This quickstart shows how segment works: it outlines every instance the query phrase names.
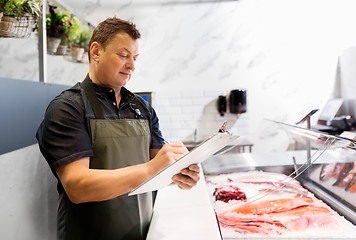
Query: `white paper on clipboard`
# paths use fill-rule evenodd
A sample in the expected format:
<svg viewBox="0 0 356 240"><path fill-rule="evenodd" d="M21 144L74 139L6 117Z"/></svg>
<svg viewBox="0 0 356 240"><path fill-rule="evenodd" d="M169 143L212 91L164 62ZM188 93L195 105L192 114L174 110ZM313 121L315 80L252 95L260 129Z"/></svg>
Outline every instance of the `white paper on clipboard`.
<svg viewBox="0 0 356 240"><path fill-rule="evenodd" d="M226 132L224 133L218 132L213 135L193 149L188 153L164 169L151 178L134 189L128 194L129 196L161 189L166 186L167 186L172 182L171 178L185 168L192 164L197 164L202 162L227 145L240 136L233 136Z"/></svg>

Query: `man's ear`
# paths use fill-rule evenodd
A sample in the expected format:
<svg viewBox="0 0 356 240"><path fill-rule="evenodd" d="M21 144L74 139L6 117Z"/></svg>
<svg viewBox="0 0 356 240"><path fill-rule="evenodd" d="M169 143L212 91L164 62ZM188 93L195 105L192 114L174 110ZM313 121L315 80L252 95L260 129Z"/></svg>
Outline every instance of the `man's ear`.
<svg viewBox="0 0 356 240"><path fill-rule="evenodd" d="M90 56L91 60L96 61L98 61L101 49L100 44L97 42L93 42L90 47Z"/></svg>

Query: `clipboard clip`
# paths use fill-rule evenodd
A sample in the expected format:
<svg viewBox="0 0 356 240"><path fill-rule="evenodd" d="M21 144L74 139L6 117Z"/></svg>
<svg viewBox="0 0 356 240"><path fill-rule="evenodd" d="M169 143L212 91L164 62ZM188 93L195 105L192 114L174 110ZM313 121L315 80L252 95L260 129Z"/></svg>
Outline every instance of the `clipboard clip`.
<svg viewBox="0 0 356 240"><path fill-rule="evenodd" d="M231 135L227 130L227 121L228 120L224 121L222 125L218 131L218 132L223 133L227 133Z"/></svg>

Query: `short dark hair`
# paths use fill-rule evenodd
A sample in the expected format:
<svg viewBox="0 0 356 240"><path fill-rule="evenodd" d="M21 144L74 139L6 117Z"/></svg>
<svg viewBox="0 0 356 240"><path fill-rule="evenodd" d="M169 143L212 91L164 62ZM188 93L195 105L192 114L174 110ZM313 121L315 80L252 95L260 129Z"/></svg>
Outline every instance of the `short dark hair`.
<svg viewBox="0 0 356 240"><path fill-rule="evenodd" d="M89 44L89 48L93 42L97 42L102 45L105 49L112 39L114 37L119 33L126 33L135 40L140 39L141 35L135 24L129 21L123 20L119 18L114 17L112 18L108 18L104 21L100 22L94 30L91 38ZM89 62L90 60L90 49L89 51Z"/></svg>

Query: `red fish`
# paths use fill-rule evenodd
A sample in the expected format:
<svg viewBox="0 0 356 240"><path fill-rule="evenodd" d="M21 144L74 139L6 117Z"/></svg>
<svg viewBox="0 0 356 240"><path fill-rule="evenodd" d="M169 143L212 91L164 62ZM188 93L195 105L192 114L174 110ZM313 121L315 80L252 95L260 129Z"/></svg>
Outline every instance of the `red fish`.
<svg viewBox="0 0 356 240"><path fill-rule="evenodd" d="M258 201L246 204L238 207L233 210L232 211L239 214L252 214L259 215L273 213L283 212L303 206L308 206L312 204L313 200L310 198L301 197L299 198L290 198L271 200Z"/></svg>
<svg viewBox="0 0 356 240"><path fill-rule="evenodd" d="M348 187L348 191L356 193L356 184L355 184L349 188Z"/></svg>

